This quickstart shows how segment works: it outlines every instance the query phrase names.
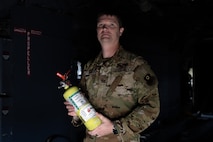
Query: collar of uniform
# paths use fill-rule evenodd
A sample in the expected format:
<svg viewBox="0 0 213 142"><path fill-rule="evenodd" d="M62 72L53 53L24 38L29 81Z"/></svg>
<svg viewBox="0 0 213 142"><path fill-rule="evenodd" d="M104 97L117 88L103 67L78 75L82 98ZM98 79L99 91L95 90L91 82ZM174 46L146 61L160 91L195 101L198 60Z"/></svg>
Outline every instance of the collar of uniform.
<svg viewBox="0 0 213 142"><path fill-rule="evenodd" d="M100 52L96 59L96 64L97 66L101 66L106 65L104 66L110 65L113 61L117 61L119 57L119 53L123 50L123 48L121 45L117 50L116 52L112 57L108 58L103 58L102 53L103 52Z"/></svg>

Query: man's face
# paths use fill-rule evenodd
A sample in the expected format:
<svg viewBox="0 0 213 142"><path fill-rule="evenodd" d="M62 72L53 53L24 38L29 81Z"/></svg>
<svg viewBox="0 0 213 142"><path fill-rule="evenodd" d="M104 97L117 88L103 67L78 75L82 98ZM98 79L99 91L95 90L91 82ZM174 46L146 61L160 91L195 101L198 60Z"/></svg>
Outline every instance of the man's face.
<svg viewBox="0 0 213 142"><path fill-rule="evenodd" d="M124 29L122 28L120 28L117 17L109 15L101 15L103 16L99 17L97 24L97 37L100 43L118 43L119 41L120 36L121 36Z"/></svg>

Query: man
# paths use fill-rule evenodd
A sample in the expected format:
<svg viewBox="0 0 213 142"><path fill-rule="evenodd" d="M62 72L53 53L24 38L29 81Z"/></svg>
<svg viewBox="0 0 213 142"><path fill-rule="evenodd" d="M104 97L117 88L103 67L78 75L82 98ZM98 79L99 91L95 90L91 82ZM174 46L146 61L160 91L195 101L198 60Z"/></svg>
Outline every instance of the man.
<svg viewBox="0 0 213 142"><path fill-rule="evenodd" d="M83 142L140 142L140 133L149 127L157 118L160 112L160 104L158 88L158 81L156 76L146 61L141 57L127 51L123 48L119 41L124 31L120 17L111 13L101 13L97 19L97 37L100 43L102 49L98 56L93 61L89 61L84 67L83 74L79 86L85 94L88 99L96 110L98 115L102 121L102 124L92 131L87 131ZM68 115L72 116L72 123L75 127L82 125L81 121L76 114L72 105L67 102L64 102L68 111Z"/></svg>

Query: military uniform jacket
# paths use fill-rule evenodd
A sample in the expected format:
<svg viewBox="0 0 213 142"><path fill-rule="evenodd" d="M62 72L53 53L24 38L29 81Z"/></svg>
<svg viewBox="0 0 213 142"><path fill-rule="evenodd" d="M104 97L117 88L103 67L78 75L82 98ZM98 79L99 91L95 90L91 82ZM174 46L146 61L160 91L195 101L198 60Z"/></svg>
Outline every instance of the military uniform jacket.
<svg viewBox="0 0 213 142"><path fill-rule="evenodd" d="M80 82L80 86L83 91L90 102L97 111L107 117L114 122L115 126L118 131L118 135L111 135L99 138L93 138L87 135L86 142L90 142L90 139L97 142L99 141L104 142L104 141L123 142L140 142L140 133L150 126L156 119L159 114L160 110L159 94L158 89L158 81L156 76L148 64L146 60L141 57L127 51L120 47L116 53L113 57L107 59L103 58L101 53L92 61L88 62L84 67L82 78ZM76 126L76 121L72 123Z"/></svg>

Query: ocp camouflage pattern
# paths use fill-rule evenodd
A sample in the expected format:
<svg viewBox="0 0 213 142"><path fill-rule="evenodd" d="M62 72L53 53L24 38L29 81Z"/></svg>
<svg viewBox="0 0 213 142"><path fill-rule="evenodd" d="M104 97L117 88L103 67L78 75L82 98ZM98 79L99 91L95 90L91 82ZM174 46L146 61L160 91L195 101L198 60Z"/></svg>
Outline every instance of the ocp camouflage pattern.
<svg viewBox="0 0 213 142"><path fill-rule="evenodd" d="M102 58L101 52L93 61L90 61L84 66L83 75L79 86L88 98L90 102L96 110L113 121L117 128L119 133L118 135L111 135L100 138L95 139L96 142L101 141L101 142L108 141L115 139L119 142L140 142L140 133L150 126L157 118L160 112L160 106L158 86L158 80L155 74L148 63L141 57L127 51L121 47L112 58L106 59ZM94 138L87 136L84 142L94 141ZM120 79L116 81L120 76Z"/></svg>

